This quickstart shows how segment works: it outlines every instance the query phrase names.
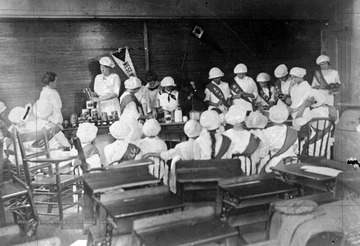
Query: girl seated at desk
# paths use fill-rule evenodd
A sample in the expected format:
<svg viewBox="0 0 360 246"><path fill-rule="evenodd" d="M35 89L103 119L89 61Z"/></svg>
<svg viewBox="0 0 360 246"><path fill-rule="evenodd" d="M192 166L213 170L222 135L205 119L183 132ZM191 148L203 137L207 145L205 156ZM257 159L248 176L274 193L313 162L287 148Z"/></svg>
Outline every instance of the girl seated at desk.
<svg viewBox="0 0 360 246"><path fill-rule="evenodd" d="M176 180L171 177L175 177L175 166L177 161L182 160L194 160L194 144L195 140L199 135L202 129L198 121L194 120L190 120L185 123L184 127L184 131L187 136L190 140L183 142L179 143L173 148L167 151L159 152L151 152L144 155L144 158L153 157L159 157L164 160L167 161L171 159L170 177L165 177L164 178L164 184L168 178L170 178L170 182L169 184L170 188L175 194L176 190Z"/></svg>
<svg viewBox="0 0 360 246"><path fill-rule="evenodd" d="M158 121L154 119L150 119L144 123L143 129L143 133L144 133L146 137L138 142L138 146L141 150L141 155L146 155L147 153L158 152L162 152L167 151L167 146L164 140L160 139L158 136L161 130L161 127ZM149 170L155 177L159 178L163 177L167 167L165 164L164 160L157 158L149 158L154 160L154 165L149 165Z"/></svg>
<svg viewBox="0 0 360 246"><path fill-rule="evenodd" d="M263 138L260 147L267 155L262 158L260 164L260 168L265 172L271 172L271 167L275 166L284 158L292 156L296 156L298 151L298 142L297 144L298 135L297 131L293 128L284 124L284 122L289 118L289 112L288 108L284 105L277 105L270 108L269 113L269 119L274 125L263 130Z"/></svg>
<svg viewBox="0 0 360 246"><path fill-rule="evenodd" d="M218 130L221 124L221 120L219 114L213 110L208 110L203 112L200 118L200 123L203 129L199 136L195 141L194 146L194 160L221 159L231 159L231 152L229 151L231 143L231 140L227 137L218 132Z"/></svg>
<svg viewBox="0 0 360 246"><path fill-rule="evenodd" d="M116 121L109 127L109 131L112 136L116 139L113 143L109 144L104 147L104 152L106 160L109 165L119 164L119 162L129 160L134 160L141 159L142 155L141 156L140 150L137 146L129 142L126 138L130 130L129 126L120 122L121 121Z"/></svg>
<svg viewBox="0 0 360 246"><path fill-rule="evenodd" d="M162 79L161 84L160 84L163 89L158 92L156 100L157 99L158 99L160 104L161 109L164 111L164 115L169 114L171 114L173 118L173 114L175 110L178 106L179 104L178 100L179 92L175 89L176 85L174 80L172 77L168 76Z"/></svg>
<svg viewBox="0 0 360 246"><path fill-rule="evenodd" d="M79 124L78 131L77 129L76 135L80 140L86 160L89 169L93 168L97 168L101 167L100 155L98 150L92 142L93 142L96 137L98 130L98 129L94 124L86 122L86 123ZM81 161L78 157L74 162L74 166L81 165Z"/></svg>
<svg viewBox="0 0 360 246"><path fill-rule="evenodd" d="M246 109L238 105L233 105L226 114L225 117L227 123L233 126L232 128L227 130L224 135L230 138L232 142L230 151L232 156L239 156L242 162L241 168L246 175L256 174L254 172L256 169L256 165L260 160L258 148L259 147L260 139L248 131L243 128L243 124L246 116ZM250 158L252 161L246 161L245 158Z"/></svg>

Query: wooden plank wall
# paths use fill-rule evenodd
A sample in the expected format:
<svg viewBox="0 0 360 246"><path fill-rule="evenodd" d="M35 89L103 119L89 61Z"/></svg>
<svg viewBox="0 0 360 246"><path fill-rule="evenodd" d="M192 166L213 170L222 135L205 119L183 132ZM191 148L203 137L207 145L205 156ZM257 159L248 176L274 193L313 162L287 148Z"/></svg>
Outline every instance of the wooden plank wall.
<svg viewBox="0 0 360 246"><path fill-rule="evenodd" d="M38 97L42 87L41 78L45 71L55 71L59 76L58 90L61 95L63 103L63 113L66 119L74 112L80 113L85 104L82 89L89 86L92 80L99 71L98 60L101 56L106 55L118 48L126 45L130 47L130 53L138 75L142 80L145 73L145 60L143 36L143 24L146 20L148 32L150 68L159 74L160 79L165 76L172 75L180 85L183 79L190 79L205 85L207 81L208 70L213 66L219 66L226 74L225 80L229 81L233 77L232 70L237 63L243 62L248 65L250 76L255 77L260 71L267 71L272 75L275 67L281 63L286 63L289 67L296 66L305 67L309 72L309 77L315 67L315 60L320 52L320 31L323 26L323 22L318 20L246 20L224 19L182 19L132 20L128 19L108 20L78 20L2 19L0 23L0 45L1 49L0 72L2 76L0 84L0 101L5 102L9 110L15 106L22 106L29 102L33 103ZM195 24L204 28L207 37L221 48L223 53L217 51L194 36L191 32ZM116 67L115 71L120 75L122 81L126 78L120 69ZM183 71L181 68L186 47L188 48Z"/></svg>

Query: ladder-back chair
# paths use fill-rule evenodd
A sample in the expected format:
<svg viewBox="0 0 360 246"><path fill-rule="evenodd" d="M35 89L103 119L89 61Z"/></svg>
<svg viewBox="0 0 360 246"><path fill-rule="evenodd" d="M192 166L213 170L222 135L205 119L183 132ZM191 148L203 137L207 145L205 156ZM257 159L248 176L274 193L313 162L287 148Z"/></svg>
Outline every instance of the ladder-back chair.
<svg viewBox="0 0 360 246"><path fill-rule="evenodd" d="M34 196L39 195L42 199L36 199L35 204L40 205L47 205L47 212L38 212L39 215L58 216L60 221L60 227L63 227L64 210L77 204L72 201L65 201L65 197L71 197L74 193L73 188L83 177L76 175L60 174L60 163L65 162L69 162L78 156L72 156L68 153L57 150L50 150L48 136L45 128L40 131L30 132L22 133L16 131L16 137L19 147L18 151L20 152L25 179L28 185L32 189ZM42 177L34 177L34 169L40 169L51 166L50 171ZM36 148L26 148L25 143L34 141L40 143L44 147ZM52 206L58 206L58 214L52 212ZM19 166L19 162L17 162L17 169L20 170ZM76 193L81 193L81 191L77 189Z"/></svg>
<svg viewBox="0 0 360 246"><path fill-rule="evenodd" d="M299 154L303 156L306 155L311 156L326 157L330 160L330 148L331 140L334 134L335 128L335 123L333 119L329 118L314 118L308 122L308 123L301 127L299 134Z"/></svg>

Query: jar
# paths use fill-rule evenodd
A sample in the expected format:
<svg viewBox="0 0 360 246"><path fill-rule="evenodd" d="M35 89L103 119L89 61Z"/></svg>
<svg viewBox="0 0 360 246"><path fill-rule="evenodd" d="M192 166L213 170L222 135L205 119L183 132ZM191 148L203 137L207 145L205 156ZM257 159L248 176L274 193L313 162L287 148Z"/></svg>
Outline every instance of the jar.
<svg viewBox="0 0 360 246"><path fill-rule="evenodd" d="M103 127L104 126L108 125L108 117L106 112L103 112L102 115L102 120L101 118L102 122Z"/></svg>
<svg viewBox="0 0 360 246"><path fill-rule="evenodd" d="M177 122L182 122L182 111L180 107L177 107L174 113L174 121Z"/></svg>
<svg viewBox="0 0 360 246"><path fill-rule="evenodd" d="M73 113L70 117L70 126L74 128L76 128L78 123L77 120L78 122L78 118L76 113Z"/></svg>

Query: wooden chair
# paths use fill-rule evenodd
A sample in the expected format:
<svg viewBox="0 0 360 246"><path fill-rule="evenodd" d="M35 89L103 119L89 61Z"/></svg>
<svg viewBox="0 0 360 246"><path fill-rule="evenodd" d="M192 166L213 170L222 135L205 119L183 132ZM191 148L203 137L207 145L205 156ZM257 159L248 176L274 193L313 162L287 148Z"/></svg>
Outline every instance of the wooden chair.
<svg viewBox="0 0 360 246"><path fill-rule="evenodd" d="M14 222L19 225L21 231L26 237L26 241L32 240L36 236L36 232L38 224L38 218L36 209L34 204L32 191L26 182L22 178L24 177L20 173L20 168L13 168L17 170L10 170L10 180L4 181L0 183L0 226L6 224L5 217L5 211L11 211L13 215Z"/></svg>
<svg viewBox="0 0 360 246"><path fill-rule="evenodd" d="M335 123L333 119L327 118L316 118L311 120L306 124L300 128L299 135L299 155L308 155L313 156L326 157L330 158L330 150L329 143L330 145L330 140L333 136L335 131Z"/></svg>
<svg viewBox="0 0 360 246"><path fill-rule="evenodd" d="M60 221L60 228L64 227L62 221L64 216L62 211L75 205L75 202L65 203L65 198L74 194L72 187L78 183L82 178L81 176L71 175L64 175L60 173L59 163L66 161L70 161L76 158L76 157L68 155L62 155L56 154L56 150L50 150L49 145L49 141L45 129L41 130L43 131L21 133L17 131L15 132L16 136L16 140L19 146L19 150L15 146L15 150L20 152L22 161L22 166L24 171L26 184L32 189L34 195L46 196L44 198L34 204L47 205L47 213L38 213L39 215L58 216ZM44 146L39 149L33 149L33 153L29 152L23 143L31 141L43 141ZM49 168L50 172L45 176L35 179L33 175L33 170L43 168L45 167ZM58 214L51 213L53 205L58 206ZM17 162L17 168L19 171L20 167L19 162ZM51 166L55 166L55 170L52 170ZM81 193L81 191L77 191L77 193Z"/></svg>
<svg viewBox="0 0 360 246"><path fill-rule="evenodd" d="M245 175L252 175L259 174L260 170L259 171L257 167L254 167L250 156L252 155L246 154L235 154L231 156L233 157L231 158L236 159L240 159L241 163L241 168Z"/></svg>

